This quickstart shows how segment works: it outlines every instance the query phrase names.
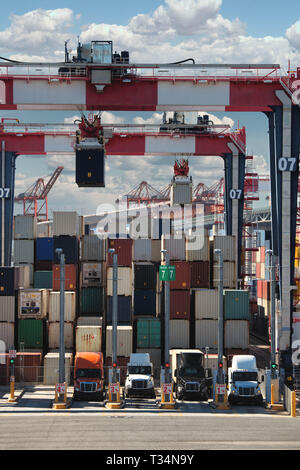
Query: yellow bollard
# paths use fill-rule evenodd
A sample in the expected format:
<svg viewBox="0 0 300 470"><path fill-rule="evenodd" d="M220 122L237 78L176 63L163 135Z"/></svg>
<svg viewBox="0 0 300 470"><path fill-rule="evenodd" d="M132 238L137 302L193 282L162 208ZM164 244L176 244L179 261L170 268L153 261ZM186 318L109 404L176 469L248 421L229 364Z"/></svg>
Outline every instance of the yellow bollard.
<svg viewBox="0 0 300 470"><path fill-rule="evenodd" d="M274 399L274 384L271 384L271 405L274 405L275 404Z"/></svg>
<svg viewBox="0 0 300 470"><path fill-rule="evenodd" d="M294 391L292 392L291 393L291 417L296 417L296 392Z"/></svg>
<svg viewBox="0 0 300 470"><path fill-rule="evenodd" d="M16 402L16 399L14 395L15 391L15 382L14 378L11 377L10 384L10 396L8 400L8 401L14 403L12 402Z"/></svg>

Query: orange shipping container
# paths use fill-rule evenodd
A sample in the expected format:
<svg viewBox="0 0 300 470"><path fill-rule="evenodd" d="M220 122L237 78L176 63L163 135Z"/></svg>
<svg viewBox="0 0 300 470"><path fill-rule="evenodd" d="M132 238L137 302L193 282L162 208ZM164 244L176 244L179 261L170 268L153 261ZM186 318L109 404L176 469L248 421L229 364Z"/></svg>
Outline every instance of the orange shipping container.
<svg viewBox="0 0 300 470"><path fill-rule="evenodd" d="M257 278L261 278L261 265L260 263L256 263L256 276Z"/></svg>
<svg viewBox="0 0 300 470"><path fill-rule="evenodd" d="M261 263L265 263L265 247L260 247L261 252L260 257L260 261Z"/></svg>
<svg viewBox="0 0 300 470"><path fill-rule="evenodd" d="M65 266L65 290L68 291L72 291L76 290L77 284L77 265L73 265L69 264ZM53 265L53 291L59 291L60 289L60 265Z"/></svg>
<svg viewBox="0 0 300 470"><path fill-rule="evenodd" d="M263 281L257 281L257 298L258 298L262 299L263 297Z"/></svg>
<svg viewBox="0 0 300 470"><path fill-rule="evenodd" d="M270 297L270 282L268 281L263 281L263 296L262 298L266 300L271 300Z"/></svg>
<svg viewBox="0 0 300 470"><path fill-rule="evenodd" d="M176 277L175 281L171 281L170 284L170 289L173 290L185 290L190 289L191 279L191 265L189 262L181 261L171 261L170 264L171 265L176 267Z"/></svg>

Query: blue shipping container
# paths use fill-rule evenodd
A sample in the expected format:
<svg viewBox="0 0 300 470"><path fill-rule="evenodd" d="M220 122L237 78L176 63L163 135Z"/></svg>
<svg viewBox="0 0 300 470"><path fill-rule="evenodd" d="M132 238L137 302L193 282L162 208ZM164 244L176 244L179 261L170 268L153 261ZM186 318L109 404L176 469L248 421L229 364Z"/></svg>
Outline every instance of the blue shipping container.
<svg viewBox="0 0 300 470"><path fill-rule="evenodd" d="M135 289L134 292L134 315L150 315L155 316L156 314L156 292L157 291L148 289L146 290L139 290Z"/></svg>
<svg viewBox="0 0 300 470"><path fill-rule="evenodd" d="M53 259L53 238L47 237L36 238L36 260L39 261L52 261Z"/></svg>
<svg viewBox="0 0 300 470"><path fill-rule="evenodd" d="M129 296L118 296L118 322L117 320L118 325L131 325L132 320L131 315L131 297ZM107 314L106 321L108 325L112 325L112 298L110 295L107 299Z"/></svg>

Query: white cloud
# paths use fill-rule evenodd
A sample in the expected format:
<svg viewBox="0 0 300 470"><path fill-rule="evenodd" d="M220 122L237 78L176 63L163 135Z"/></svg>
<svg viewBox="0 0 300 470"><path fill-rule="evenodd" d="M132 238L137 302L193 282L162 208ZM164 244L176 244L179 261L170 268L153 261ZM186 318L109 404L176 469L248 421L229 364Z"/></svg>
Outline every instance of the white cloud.
<svg viewBox="0 0 300 470"><path fill-rule="evenodd" d="M290 42L291 45L297 49L300 50L300 20L297 21L297 22L293 24L290 28L288 28L286 32L286 36Z"/></svg>

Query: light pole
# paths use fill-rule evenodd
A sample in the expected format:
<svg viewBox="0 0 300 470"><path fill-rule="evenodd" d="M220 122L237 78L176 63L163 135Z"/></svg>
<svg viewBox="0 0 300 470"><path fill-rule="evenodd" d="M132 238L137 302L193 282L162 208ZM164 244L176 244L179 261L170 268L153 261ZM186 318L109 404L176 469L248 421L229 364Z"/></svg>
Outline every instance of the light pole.
<svg viewBox="0 0 300 470"><path fill-rule="evenodd" d="M59 381L61 384L65 382L65 355L64 332L64 310L65 306L64 302L65 280L65 256L62 249L58 248L56 252L59 257L60 261L60 338L59 361Z"/></svg>
<svg viewBox="0 0 300 470"><path fill-rule="evenodd" d="M165 341L164 356L165 360L164 362L165 368L164 366L165 374L165 382L166 384L170 383L169 371L169 367L167 367L167 364L169 364L169 333L170 311L170 281L166 279L165 284L165 300L164 298L165 306ZM168 268L170 263L168 251L166 250L161 250L161 253L163 253L165 261L168 270Z"/></svg>
<svg viewBox="0 0 300 470"><path fill-rule="evenodd" d="M118 256L115 252L114 248L107 250L112 254L113 258L113 288L112 311L112 363L113 367L112 374L112 378L113 384L117 382L116 370L117 360L117 338L118 304Z"/></svg>
<svg viewBox="0 0 300 470"><path fill-rule="evenodd" d="M219 301L218 312L218 371L217 380L218 384L224 384L223 361L223 339L224 323L223 300L223 257L222 250L218 249L215 249L214 252L217 256L219 261L219 269L218 292L218 297Z"/></svg>

